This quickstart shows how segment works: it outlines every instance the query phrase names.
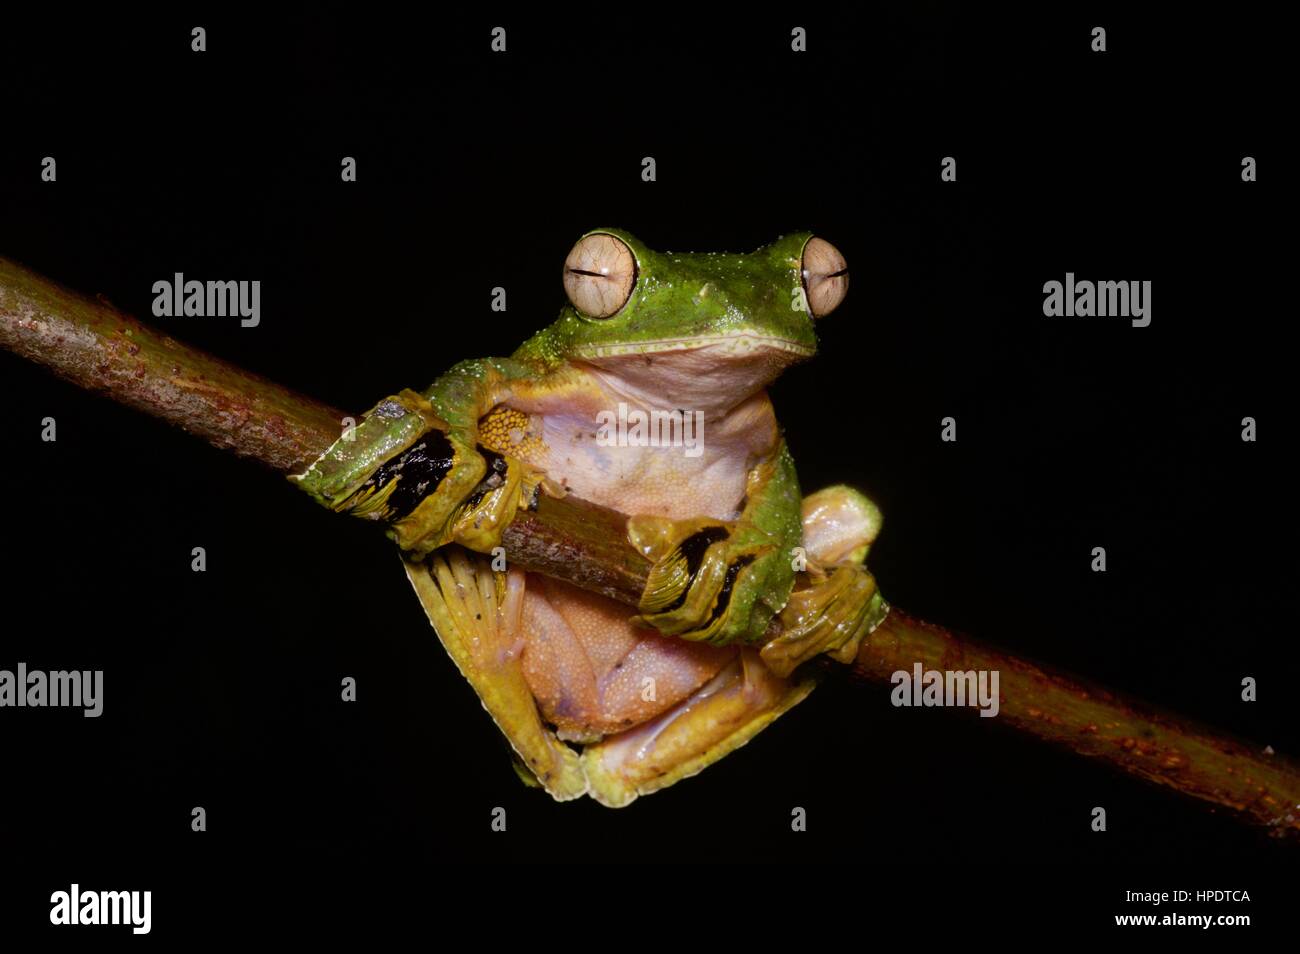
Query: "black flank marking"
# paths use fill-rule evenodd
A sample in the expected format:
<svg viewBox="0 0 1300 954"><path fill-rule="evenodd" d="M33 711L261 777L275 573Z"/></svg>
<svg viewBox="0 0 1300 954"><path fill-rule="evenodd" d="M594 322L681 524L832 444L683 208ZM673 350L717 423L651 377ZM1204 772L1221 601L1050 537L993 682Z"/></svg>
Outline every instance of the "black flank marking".
<svg viewBox="0 0 1300 954"><path fill-rule="evenodd" d="M436 490L451 469L454 455L449 439L441 431L430 431L416 444L400 455L386 462L367 480L362 489L372 486L382 488L395 479L397 483L387 501L390 520L404 519L430 493Z"/></svg>
<svg viewBox="0 0 1300 954"><path fill-rule="evenodd" d="M729 532L723 527L708 527L693 534L679 545L679 549L686 558L690 580L693 583L701 565L707 548L714 543L727 538ZM664 612L678 609L684 602L689 589L689 584L671 605L665 608Z"/></svg>

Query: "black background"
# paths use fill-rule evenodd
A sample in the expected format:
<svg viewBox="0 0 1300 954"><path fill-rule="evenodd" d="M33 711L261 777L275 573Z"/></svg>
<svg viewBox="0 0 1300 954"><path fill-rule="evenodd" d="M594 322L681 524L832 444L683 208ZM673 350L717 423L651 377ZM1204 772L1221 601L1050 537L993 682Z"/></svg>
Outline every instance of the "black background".
<svg viewBox="0 0 1300 954"><path fill-rule="evenodd" d="M1294 120L1282 104L1278 31L1234 18L1139 21L1095 7L1049 17L941 7L925 12L798 10L739 18L575 8L537 23L500 13L421 21L412 12L318 8L238 18L209 9L122 18L62 13L5 30L0 253L165 328L170 334L339 407L360 411L402 386L422 388L456 359L506 353L559 312L561 260L582 231L617 224L657 249L747 251L793 229L812 229L837 244L854 268L848 301L821 326L822 352L771 389L806 490L843 480L868 490L887 514L871 565L892 603L1290 754L1300 742L1289 687L1299 660L1291 621L1296 525L1289 475L1291 366L1278 133ZM1261 911L1296 851L1224 816L982 721L941 710L893 709L886 691L827 686L745 748L695 778L616 813L589 801L560 805L517 784L500 736L437 643L387 541L360 522L331 518L278 477L0 354L7 427L0 490L6 508L0 667L104 669L105 715L26 709L1 712L4 843L30 866L14 920L46 920L48 892L70 884L154 888L156 925L205 908L179 896L199 873L318 873L361 881L445 861L858 861L877 866L905 897L925 872L1016 920L1044 907L1097 923L1123 912L1122 889L1250 887ZM152 319L153 281L191 277L262 280L261 326L226 319ZM1042 317L1043 282L1081 278L1152 280L1152 324ZM809 53L789 53L791 26L808 27ZM493 25L508 27L509 53L488 51ZM1091 26L1108 27L1108 52L1089 51ZM190 52L191 26L208 28L208 53ZM1242 156L1258 158L1260 182L1240 181ZM359 182L340 182L341 157L356 156ZM941 157L957 157L958 182L940 182ZM58 443L39 441L42 417L58 419ZM358 679L358 703L339 701L342 677ZM208 833L190 832L192 806L207 808ZM39 181L44 155L57 157L58 183ZM208 572L190 572L191 547L207 548ZM1090 572L1091 547L1107 548L1108 572ZM1240 701L1244 675L1259 680L1259 702ZM791 807L808 810L808 832L790 832ZM945 415L958 419L958 443L938 439ZM508 833L489 830L492 807L507 808ZM1107 808L1108 832L1090 831L1092 806ZM508 313L488 308L495 285L508 289ZM1259 420L1259 442L1240 441L1245 415ZM645 155L657 159L658 182L640 181Z"/></svg>

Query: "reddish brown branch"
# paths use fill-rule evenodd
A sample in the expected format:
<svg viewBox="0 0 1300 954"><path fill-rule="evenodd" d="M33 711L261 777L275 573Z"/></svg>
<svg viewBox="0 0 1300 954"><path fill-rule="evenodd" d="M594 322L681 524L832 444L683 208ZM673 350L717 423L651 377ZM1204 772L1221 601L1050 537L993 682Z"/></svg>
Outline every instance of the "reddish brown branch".
<svg viewBox="0 0 1300 954"><path fill-rule="evenodd" d="M0 258L0 344L69 381L183 428L219 447L258 460L285 474L300 472L339 436L343 414L160 334L104 303L70 292L9 261ZM917 661L927 670L999 670L1001 701L997 722L1108 763L1128 773L1233 811L1276 832L1300 832L1300 773L1293 764L1198 727L920 621L895 608L865 644L853 668L860 677L887 685L894 671L910 671ZM573 498L542 498L537 510L519 514L502 541L511 562L635 605L644 586L649 563L626 542L625 515Z"/></svg>
<svg viewBox="0 0 1300 954"><path fill-rule="evenodd" d="M72 292L13 262L0 257L0 346L51 370L61 378L177 426L225 450L257 460L285 474L302 472L341 435L345 414L164 335L104 302ZM521 516L505 533L507 556L516 564L634 604L644 584L648 562L624 542L624 515L578 500L545 499L538 511Z"/></svg>
<svg viewBox="0 0 1300 954"><path fill-rule="evenodd" d="M342 413L183 344L98 301L73 293L10 261L0 258L0 346L48 368L64 379L173 424L221 448L256 459L286 473L305 468L340 435Z"/></svg>
<svg viewBox="0 0 1300 954"><path fill-rule="evenodd" d="M1000 701L996 722L1102 761L1129 774L1228 809L1279 834L1300 832L1300 770L1293 762L1134 701L1074 677L1026 661L893 609L863 646L854 664L854 676L877 683L888 682L896 671L912 672L916 662L926 671L999 671Z"/></svg>

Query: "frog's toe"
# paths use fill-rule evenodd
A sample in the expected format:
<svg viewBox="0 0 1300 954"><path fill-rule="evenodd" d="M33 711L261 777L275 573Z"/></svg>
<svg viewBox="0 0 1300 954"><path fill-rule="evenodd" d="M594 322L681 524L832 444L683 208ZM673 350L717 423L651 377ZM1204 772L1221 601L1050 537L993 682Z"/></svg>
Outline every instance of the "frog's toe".
<svg viewBox="0 0 1300 954"><path fill-rule="evenodd" d="M502 534L520 508L528 506L542 478L542 474L514 457L506 457L490 450L480 449L485 460L485 475L451 520L447 538L479 552L489 552L500 543Z"/></svg>
<svg viewBox="0 0 1300 954"><path fill-rule="evenodd" d="M810 558L823 565L862 564L881 529L882 517L879 507L860 491L845 485L834 485L818 491L804 498L802 504L802 523L803 545Z"/></svg>
<svg viewBox="0 0 1300 954"><path fill-rule="evenodd" d="M787 676L801 664L820 654L826 654L841 662L851 662L863 640L884 617L888 609L878 590L871 574L862 566L842 565L837 567L821 582L794 592L779 616L782 626L781 633L765 644L760 652L763 660L776 675Z"/></svg>
<svg viewBox="0 0 1300 954"><path fill-rule="evenodd" d="M876 587L875 579L861 563L879 533L882 521L880 509L862 493L845 485L832 486L805 497L802 506L803 545L808 559L807 574L811 584L794 592L780 613L781 633L764 644L760 655L773 672L784 676L816 655L825 654L841 662L852 662L863 639L877 626L889 609Z"/></svg>

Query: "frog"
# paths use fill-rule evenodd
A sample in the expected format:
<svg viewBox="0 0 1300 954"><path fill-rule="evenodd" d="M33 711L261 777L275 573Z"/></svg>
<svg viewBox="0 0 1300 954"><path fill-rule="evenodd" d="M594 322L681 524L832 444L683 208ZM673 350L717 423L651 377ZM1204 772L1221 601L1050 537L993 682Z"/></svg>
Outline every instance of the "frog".
<svg viewBox="0 0 1300 954"><path fill-rule="evenodd" d="M461 360L421 392L407 388L382 400L294 481L324 507L382 523L397 545L404 569L441 643L510 744L519 777L561 801L587 796L616 808L691 776L744 745L806 697L825 676L819 657L849 663L889 610L864 562L882 524L879 508L861 491L838 484L805 496L767 389L786 368L815 356L818 324L841 305L848 290L848 263L833 243L810 232L789 233L748 254L655 252L625 230L601 227L580 236L563 262L565 302L558 317L505 357ZM650 562L648 579L637 607L507 563L501 544L503 530L541 494L576 497L627 514L627 541Z"/></svg>

